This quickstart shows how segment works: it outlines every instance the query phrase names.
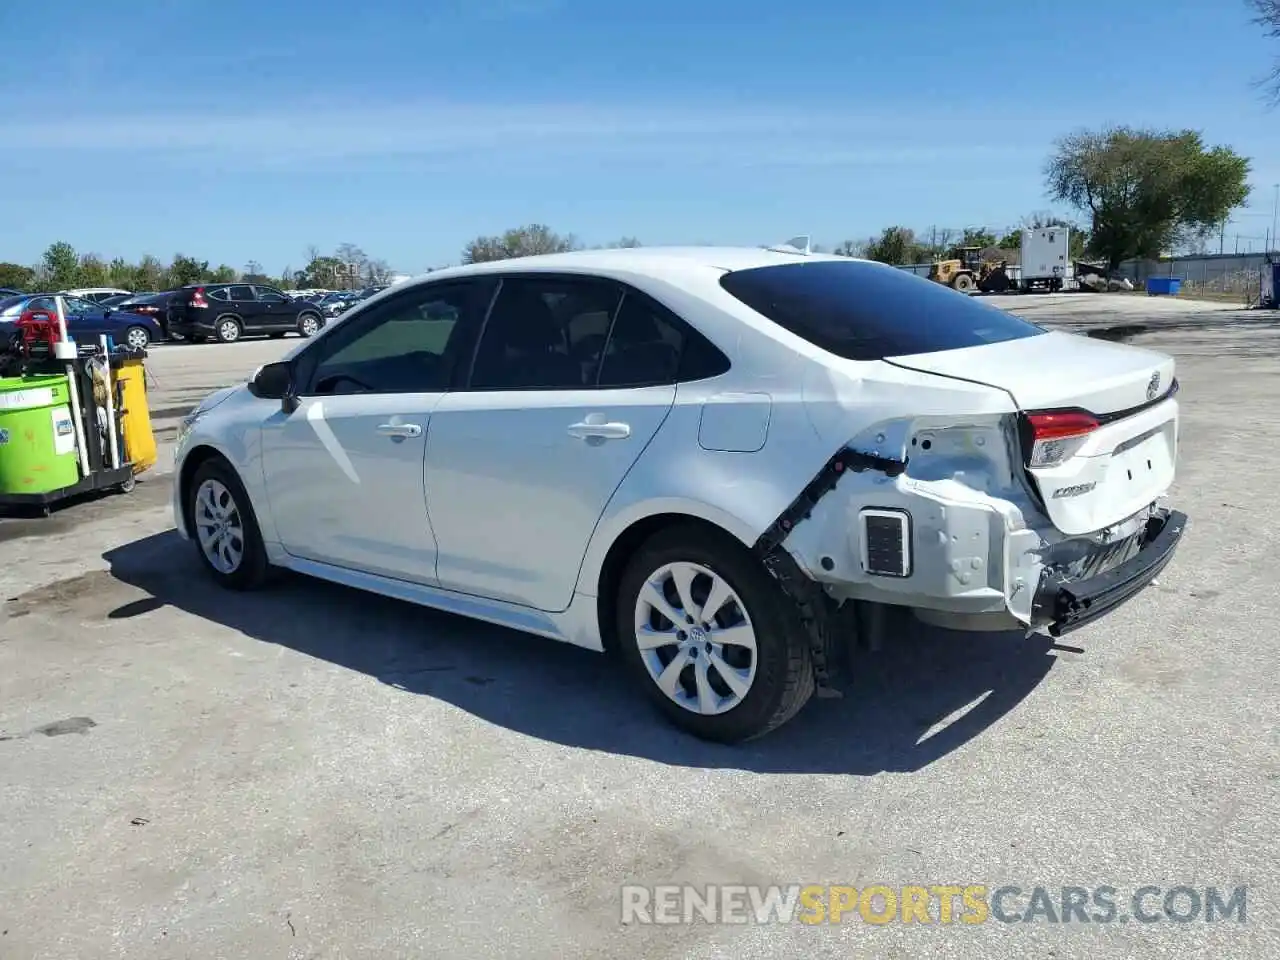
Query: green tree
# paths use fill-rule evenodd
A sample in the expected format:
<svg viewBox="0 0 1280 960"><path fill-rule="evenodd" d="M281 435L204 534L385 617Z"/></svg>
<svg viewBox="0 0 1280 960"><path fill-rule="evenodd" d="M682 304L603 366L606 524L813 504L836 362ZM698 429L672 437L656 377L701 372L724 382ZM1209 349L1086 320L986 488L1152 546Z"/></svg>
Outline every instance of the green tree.
<svg viewBox="0 0 1280 960"><path fill-rule="evenodd" d="M1124 259L1157 257L1182 242L1203 237L1219 227L1247 198L1250 161L1224 146L1207 147L1199 133L1190 130L1169 132L1115 127L1096 132L1080 132L1060 139L1044 170L1050 196L1090 215L1090 249L1115 270Z"/></svg>
<svg viewBox="0 0 1280 960"><path fill-rule="evenodd" d="M99 287L108 286L110 282L109 266L101 256L91 253L80 255L79 262L79 285L86 287Z"/></svg>
<svg viewBox="0 0 1280 960"><path fill-rule="evenodd" d="M78 287L80 278L80 261L75 249L71 244L64 241L59 241L50 245L42 255L43 283L52 291Z"/></svg>
<svg viewBox="0 0 1280 960"><path fill-rule="evenodd" d="M334 257L317 255L308 264L305 270L299 271L295 278L295 287L303 289L312 288L320 288L333 289L339 285L339 278L344 275L345 265Z"/></svg>
<svg viewBox="0 0 1280 960"><path fill-rule="evenodd" d="M868 259L896 265L902 265L920 262L923 255L922 249L911 229L900 226L893 226L884 229L879 238L873 238L867 245L863 255Z"/></svg>
<svg viewBox="0 0 1280 960"><path fill-rule="evenodd" d="M462 253L462 263L474 263L528 256L565 252L578 248L578 244L573 235L559 235L543 224L530 224L508 230L500 236L479 236L464 246Z"/></svg>
<svg viewBox="0 0 1280 960"><path fill-rule="evenodd" d="M108 284L115 287L135 290L137 268L120 257L114 257L108 266Z"/></svg>
<svg viewBox="0 0 1280 960"><path fill-rule="evenodd" d="M985 248L997 246L997 239L993 232L984 227L970 227L963 230L960 238L953 247L957 250L963 247L974 247Z"/></svg>
<svg viewBox="0 0 1280 960"><path fill-rule="evenodd" d="M239 277L238 272L232 267L223 263L215 269L209 272L207 278L210 283L227 283L236 281Z"/></svg>
<svg viewBox="0 0 1280 960"><path fill-rule="evenodd" d="M134 291L159 291L165 289L168 272L162 263L154 256L147 254L141 260L134 271L134 280L131 286Z"/></svg>
<svg viewBox="0 0 1280 960"><path fill-rule="evenodd" d="M34 286L36 271L30 267L8 262L0 262L0 287L28 291Z"/></svg>
<svg viewBox="0 0 1280 960"><path fill-rule="evenodd" d="M168 276L169 286L178 287L199 283L206 280L209 270L208 261L201 261L179 253L174 255L168 270Z"/></svg>

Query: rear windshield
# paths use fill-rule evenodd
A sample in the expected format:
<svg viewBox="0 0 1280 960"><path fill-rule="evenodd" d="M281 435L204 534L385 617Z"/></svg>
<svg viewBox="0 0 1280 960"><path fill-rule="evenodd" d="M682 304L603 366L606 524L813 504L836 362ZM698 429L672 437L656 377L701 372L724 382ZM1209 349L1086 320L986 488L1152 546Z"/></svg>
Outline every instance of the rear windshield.
<svg viewBox="0 0 1280 960"><path fill-rule="evenodd" d="M859 361L951 350L1035 336L1046 331L1003 310L897 268L867 261L815 261L753 268L729 272L719 281L726 291L762 315L814 345L840 357Z"/></svg>

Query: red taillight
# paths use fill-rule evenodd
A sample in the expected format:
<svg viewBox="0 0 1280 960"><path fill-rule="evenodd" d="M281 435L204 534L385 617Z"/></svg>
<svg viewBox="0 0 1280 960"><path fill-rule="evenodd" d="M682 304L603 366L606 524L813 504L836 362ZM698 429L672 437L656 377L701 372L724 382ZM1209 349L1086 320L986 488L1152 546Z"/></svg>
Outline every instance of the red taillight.
<svg viewBox="0 0 1280 960"><path fill-rule="evenodd" d="M194 292L190 304L193 308L207 308L208 304L204 294L204 287L199 287Z"/></svg>
<svg viewBox="0 0 1280 960"><path fill-rule="evenodd" d="M1077 411L1065 411L1063 412L1039 413L1028 414L1027 419L1033 431L1033 436L1036 441L1070 438L1084 436L1100 427L1099 421L1090 414Z"/></svg>
<svg viewBox="0 0 1280 960"><path fill-rule="evenodd" d="M1045 412L1027 414L1025 419L1030 430L1030 448L1027 454L1027 465L1031 468L1049 468L1059 466L1071 458L1084 446L1089 436L1102 425L1095 417L1085 411L1067 411Z"/></svg>

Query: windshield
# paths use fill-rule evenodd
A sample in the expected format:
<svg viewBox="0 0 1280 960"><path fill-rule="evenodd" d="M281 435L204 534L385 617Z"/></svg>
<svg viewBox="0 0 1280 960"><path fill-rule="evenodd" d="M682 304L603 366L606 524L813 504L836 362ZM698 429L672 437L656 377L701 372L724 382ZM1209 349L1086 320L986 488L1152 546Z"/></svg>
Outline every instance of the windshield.
<svg viewBox="0 0 1280 960"><path fill-rule="evenodd" d="M884 264L851 260L822 260L746 269L727 273L721 279L721 287L755 311L812 344L838 356L853 360L870 360L958 349L1039 335L1046 331L1005 311L908 272Z"/></svg>

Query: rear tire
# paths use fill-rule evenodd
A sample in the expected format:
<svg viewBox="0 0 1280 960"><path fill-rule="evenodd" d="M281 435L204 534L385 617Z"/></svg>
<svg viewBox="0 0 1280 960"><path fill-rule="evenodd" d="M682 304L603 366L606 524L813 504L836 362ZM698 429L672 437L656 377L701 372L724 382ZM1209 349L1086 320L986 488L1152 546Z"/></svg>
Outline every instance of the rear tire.
<svg viewBox="0 0 1280 960"><path fill-rule="evenodd" d="M270 570L262 537L248 494L234 469L222 457L215 457L198 466L185 495L193 542L203 565L220 585L228 589L242 591L255 589L267 582Z"/></svg>
<svg viewBox="0 0 1280 960"><path fill-rule="evenodd" d="M141 326L132 326L126 329L124 340L127 345L135 349L145 350L150 346L151 338L149 331L145 328Z"/></svg>
<svg viewBox="0 0 1280 960"><path fill-rule="evenodd" d="M222 343L233 343L239 340L243 332L242 323L234 316L224 316L217 319L214 326L216 339Z"/></svg>
<svg viewBox="0 0 1280 960"><path fill-rule="evenodd" d="M616 626L618 643L629 672L668 721L700 739L732 744L764 735L793 717L813 695L814 679L808 640L793 604L760 562L741 544L728 535L696 525L681 525L658 532L636 552L620 580ZM713 593L719 601L716 611L701 609Z"/></svg>

